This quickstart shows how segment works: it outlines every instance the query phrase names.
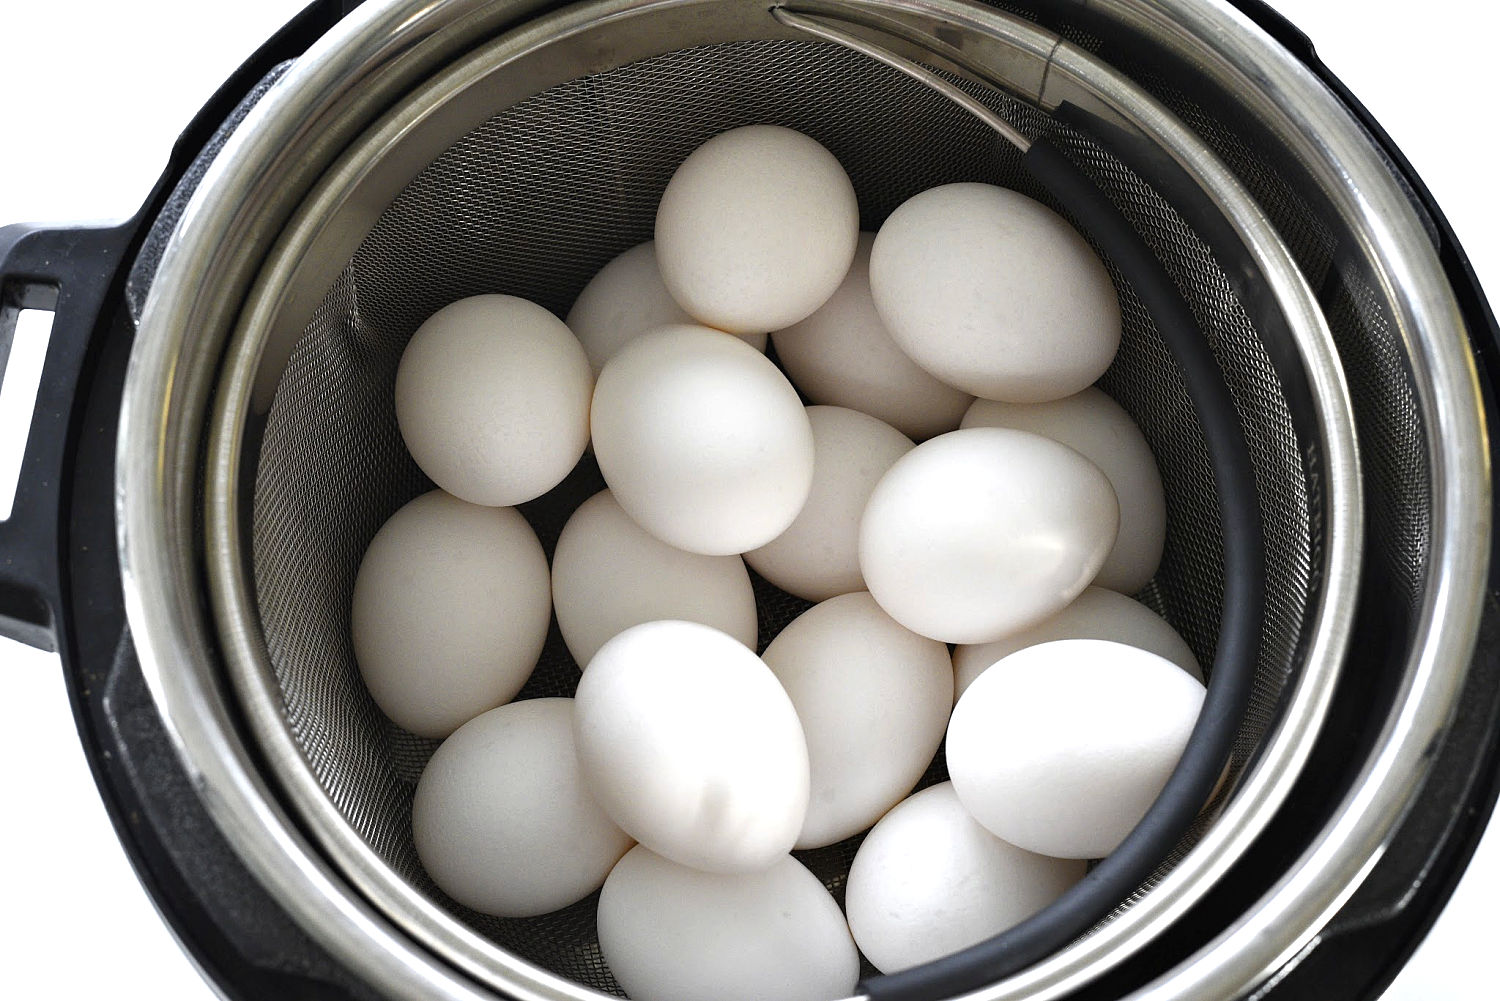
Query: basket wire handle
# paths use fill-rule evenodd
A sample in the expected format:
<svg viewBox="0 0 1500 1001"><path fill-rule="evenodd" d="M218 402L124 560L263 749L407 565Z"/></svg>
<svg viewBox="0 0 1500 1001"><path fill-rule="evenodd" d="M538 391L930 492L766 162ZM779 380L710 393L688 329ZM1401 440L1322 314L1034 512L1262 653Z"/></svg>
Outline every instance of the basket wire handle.
<svg viewBox="0 0 1500 1001"><path fill-rule="evenodd" d="M1121 272L1146 309L1179 368L1204 435L1218 494L1225 578L1219 636L1208 693L1179 764L1144 819L1111 854L1047 908L1001 934L955 954L915 968L862 981L859 989L875 1001L926 1001L975 991L1038 961L1087 932L1141 886L1187 830L1210 797L1230 755L1233 739L1248 703L1257 662L1264 609L1264 553L1259 498L1253 466L1238 413L1220 367L1185 298L1145 241L1106 194L1046 136L1029 139L996 113L927 67L815 16L777 6L769 12L781 24L863 54L918 81L968 111L1023 152L1023 163L1031 177L1067 210Z"/></svg>
<svg viewBox="0 0 1500 1001"><path fill-rule="evenodd" d="M773 17L782 24L861 53L920 82L969 112L1025 154L1033 143L1010 123L986 106L926 67L832 24L825 19L793 11L785 7L774 7L771 11Z"/></svg>

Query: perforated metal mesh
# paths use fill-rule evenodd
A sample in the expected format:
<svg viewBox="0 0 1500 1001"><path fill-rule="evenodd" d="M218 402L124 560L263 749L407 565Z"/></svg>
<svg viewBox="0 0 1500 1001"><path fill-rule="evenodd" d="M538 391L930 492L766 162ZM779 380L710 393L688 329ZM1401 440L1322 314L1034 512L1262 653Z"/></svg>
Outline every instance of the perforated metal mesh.
<svg viewBox="0 0 1500 1001"><path fill-rule="evenodd" d="M264 431L253 503L253 567L264 629L291 728L331 800L393 869L499 945L591 987L617 992L594 941L593 899L552 915L517 922L480 916L447 901L424 874L412 848L409 811L414 784L436 743L403 733L382 716L361 686L347 631L350 600L359 558L381 523L404 502L430 486L402 447L391 400L397 360L409 337L427 316L456 298L493 291L524 296L563 316L581 287L613 255L651 236L655 205L674 168L698 144L726 128L767 121L801 130L828 146L848 170L858 191L864 228L873 229L905 198L936 184L966 180L1003 184L1047 200L1023 173L1015 150L940 96L864 57L818 42L755 41L683 50L558 86L502 112L454 144L400 194L333 284L291 359ZM1183 290L1224 368L1251 446L1266 529L1269 603L1254 699L1235 746L1241 764L1262 737L1296 661L1312 580L1316 514L1308 508L1312 444L1298 440L1287 400L1257 333L1207 247L1155 191L1089 140L1004 97L971 87L1028 133L1051 135L1121 206ZM1216 502L1206 451L1179 374L1138 300L1117 274L1126 332L1120 354L1102 384L1141 424L1161 467L1168 500L1168 546L1160 573L1141 596L1177 626L1205 665L1212 662L1222 583ZM604 484L587 458L561 487L522 508L550 555L560 528L575 506ZM554 628L523 697L571 694L579 675ZM807 605L756 580L762 646ZM840 898L855 840L804 858ZM927 781L943 777L939 759Z"/></svg>

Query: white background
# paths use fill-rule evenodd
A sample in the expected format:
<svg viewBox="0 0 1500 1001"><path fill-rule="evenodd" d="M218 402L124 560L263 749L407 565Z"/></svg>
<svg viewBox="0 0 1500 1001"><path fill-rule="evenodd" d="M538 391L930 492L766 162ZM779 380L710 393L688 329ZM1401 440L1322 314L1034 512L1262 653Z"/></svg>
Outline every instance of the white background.
<svg viewBox="0 0 1500 1001"><path fill-rule="evenodd" d="M125 217L138 206L163 165L174 138L227 75L301 5L295 0L208 4L198 0L50 0L0 0L0 222L101 220ZM125 860L96 794L75 735L56 659L0 640L0 760L5 770L0 850L0 996L203 999L211 996L158 919ZM1445 210L1493 297L1500 297L1500 216L1493 186L1494 61L1492 20L1483 5L1433 0L1418 7L1386 1L1280 0L1277 5L1317 42L1320 53L1396 139ZM1482 997L1495 977L1492 900L1500 890L1500 836L1492 831L1439 926L1386 997L1409 1001ZM21 433L14 416L0 415L0 457L19 446Z"/></svg>

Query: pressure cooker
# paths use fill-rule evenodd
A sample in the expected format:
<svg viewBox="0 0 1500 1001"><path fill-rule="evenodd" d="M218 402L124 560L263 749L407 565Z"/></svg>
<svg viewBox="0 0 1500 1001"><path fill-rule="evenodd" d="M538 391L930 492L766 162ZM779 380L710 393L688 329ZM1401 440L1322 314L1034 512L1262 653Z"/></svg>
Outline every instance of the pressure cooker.
<svg viewBox="0 0 1500 1001"><path fill-rule="evenodd" d="M1089 874L1086 897L949 958L886 977L869 968L857 991L868 999L1375 998L1420 941L1466 866L1500 789L1500 646L1489 433L1500 354L1496 323L1449 225L1397 148L1292 27L1258 0L374 0L361 4L319 0L264 43L186 129L161 180L133 219L111 228L0 228L0 344L25 308L56 314L12 517L0 525L0 631L61 654L81 740L122 844L165 921L224 997L585 999L621 995L598 951L591 901L525 922L480 916L435 890L411 848L411 790L433 745L385 721L360 688L348 638L349 591L362 549L388 514L427 486L395 431L389 387L405 341L443 303L486 290L523 295L560 314L610 256L649 236L655 200L682 155L718 131L763 121L804 130L837 154L858 190L866 230L921 188L961 179L1016 187L1064 212L1100 250L1121 293L1124 344L1103 385L1140 424L1163 471L1170 529L1161 571L1138 597L1174 623L1209 670L1200 754L1192 749L1142 827ZM547 545L593 483L588 465L525 513ZM568 694L577 672L554 637L523 696ZM805 861L837 895L854 849L845 844ZM758 582L764 640L800 610Z"/></svg>

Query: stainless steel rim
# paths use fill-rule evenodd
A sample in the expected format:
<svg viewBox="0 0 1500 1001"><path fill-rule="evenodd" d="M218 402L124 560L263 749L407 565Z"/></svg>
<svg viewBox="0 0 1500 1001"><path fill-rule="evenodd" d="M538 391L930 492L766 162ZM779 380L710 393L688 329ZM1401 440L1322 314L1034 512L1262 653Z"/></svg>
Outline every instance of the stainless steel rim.
<svg viewBox="0 0 1500 1001"><path fill-rule="evenodd" d="M375 905L475 976L504 989L532 966L477 935L394 874L333 806L301 752L282 712L277 679L261 639L242 540L240 444L247 416L270 401L254 379L269 339L284 348L301 330L320 288L306 295L288 282L308 259L337 262L347 255L326 247L330 240L349 250L363 232L331 232L325 224L361 182L430 119L443 117L435 107L493 71L590 27L666 10L702 8L691 21L703 41L722 30L712 14L725 8L711 0L660 0L647 4L628 1L587 5L537 22L480 50L429 82L345 155L298 212L262 273L229 351L210 440L207 505L210 549L209 577L229 668L259 744L267 749L276 777L340 869ZM1350 406L1323 317L1283 244L1233 178L1177 121L1128 82L1026 22L958 4L933 3L921 8L899 0L820 5L856 19L878 13L939 19L990 40L1003 40L1052 70L1028 75L1037 87L1009 86L1045 108L1064 92L1077 103L1086 94L1176 152L1185 168L1204 183L1278 285L1276 295L1290 311L1323 420L1321 449L1329 459L1328 533L1319 613L1299 694L1291 698L1287 721L1216 826L1217 834L1144 899L1099 931L1028 973L996 985L996 990L1040 990L1025 981L1056 967L1058 987L1119 961L1205 893L1274 812L1297 774L1327 702L1347 636L1359 561L1359 483ZM564 997L598 997L593 991L564 982L556 986ZM727 29L746 37L745 8L737 8ZM781 35L775 23L756 10L750 26ZM398 168L396 179L379 185L393 194L406 179ZM455 138L478 121L450 125Z"/></svg>
<svg viewBox="0 0 1500 1001"><path fill-rule="evenodd" d="M127 605L145 671L208 807L252 868L333 953L394 997L480 997L474 985L409 940L404 931L356 897L291 823L252 764L214 672L214 643L198 594L192 525L196 446L220 351L262 255L318 172L394 95L422 78L464 42L525 15L527 5L455 0L440 5L395 0L361 9L298 63L246 122L200 188L163 262L133 356L122 423L117 501ZM1409 279L1402 331L1418 363L1424 405L1433 416L1434 474L1441 503L1420 660L1410 677L1407 709L1389 728L1390 743L1368 772L1383 788L1352 799L1310 859L1349 864L1293 876L1266 901L1281 917L1254 930L1232 929L1208 979L1175 975L1156 987L1161 996L1226 996L1253 982L1303 943L1356 884L1422 776L1414 755L1445 723L1472 643L1487 530L1487 482L1473 374L1464 355L1462 328L1444 280L1400 194L1347 115L1287 55L1257 36L1248 41L1202 30L1237 24L1231 14L1188 0L1158 4L1123 0L1098 6L1114 17L1151 19L1185 51L1207 52L1217 72L1258 65L1302 111L1290 123L1327 118L1317 161L1323 171L1355 181L1350 210L1379 242L1390 275ZM1357 497L1330 497L1324 598L1309 666L1295 697L1302 715L1288 718L1275 740L1290 763L1302 757L1322 712L1348 630L1347 607L1328 600L1353 588L1359 540ZM1104 931L1081 944L1097 952L1070 950L975 997L1056 997L1114 954ZM1330 394L1344 426L1322 429L1329 464L1354 474L1354 452L1342 379L1326 345L1302 347L1315 392ZM1215 853L1208 838L1150 895L1115 924L1161 897L1154 920L1167 921L1189 901L1188 866L1210 882L1242 845L1225 838ZM593 996L523 963L507 989L521 997ZM1246 779L1230 811L1258 796L1261 810L1280 800L1287 784L1264 763ZM980 7L891 2L882 7L939 12L994 31L1008 19ZM1052 65L1081 83L1107 87L1060 47ZM209 564L231 558L218 525L211 532ZM324 156L303 155L301 138L312 134ZM643 5L627 2L591 7L620 14ZM239 649L254 639L227 633L219 639ZM172 293L181 289L214 289L197 299ZM1200 29L1190 37L1161 18ZM1214 38L1222 52L1208 52L1200 38ZM1366 218L1375 206L1388 209L1380 219ZM1307 290L1288 288L1294 302Z"/></svg>

